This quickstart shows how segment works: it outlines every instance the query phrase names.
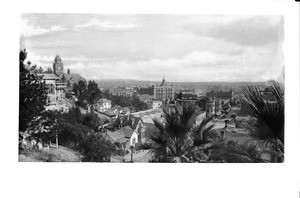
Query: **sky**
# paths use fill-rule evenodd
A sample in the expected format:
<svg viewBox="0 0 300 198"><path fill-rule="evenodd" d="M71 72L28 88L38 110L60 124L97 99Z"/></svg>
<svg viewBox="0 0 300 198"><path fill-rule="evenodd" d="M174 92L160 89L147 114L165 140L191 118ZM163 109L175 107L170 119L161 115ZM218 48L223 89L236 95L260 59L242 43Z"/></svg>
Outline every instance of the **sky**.
<svg viewBox="0 0 300 198"><path fill-rule="evenodd" d="M284 41L284 16L256 15L150 15L121 15L113 14L109 15L99 14L21 14L20 48L28 50L27 60L45 69L52 66L55 56L59 55L63 60L65 73L69 68L72 73L78 73L87 79L97 80L102 79L126 79L160 81L164 75L167 81L180 82L224 81L228 82L245 81L257 81L278 80L284 71L284 56L282 48Z"/></svg>

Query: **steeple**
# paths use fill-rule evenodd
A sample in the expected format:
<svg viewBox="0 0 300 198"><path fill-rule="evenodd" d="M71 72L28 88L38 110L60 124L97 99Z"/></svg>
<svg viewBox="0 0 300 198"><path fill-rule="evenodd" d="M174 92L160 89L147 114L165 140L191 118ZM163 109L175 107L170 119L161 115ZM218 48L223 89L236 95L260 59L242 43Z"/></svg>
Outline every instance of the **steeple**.
<svg viewBox="0 0 300 198"><path fill-rule="evenodd" d="M167 84L165 80L165 75L163 75L163 79L161 84L159 85L162 86L167 86Z"/></svg>

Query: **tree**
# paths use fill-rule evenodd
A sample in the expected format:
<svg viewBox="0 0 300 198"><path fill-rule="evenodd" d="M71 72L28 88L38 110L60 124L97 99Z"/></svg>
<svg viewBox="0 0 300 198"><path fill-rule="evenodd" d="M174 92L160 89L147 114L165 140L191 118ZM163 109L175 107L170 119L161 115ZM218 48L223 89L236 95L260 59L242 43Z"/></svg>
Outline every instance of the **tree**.
<svg viewBox="0 0 300 198"><path fill-rule="evenodd" d="M97 132L99 128L102 124L101 120L98 116L97 114L96 114L89 113L84 116L82 124L85 124L83 125L87 126L94 131Z"/></svg>
<svg viewBox="0 0 300 198"><path fill-rule="evenodd" d="M145 110L149 109L147 104L146 103L141 101L137 96L133 96L130 106L132 106L136 112Z"/></svg>
<svg viewBox="0 0 300 198"><path fill-rule="evenodd" d="M50 67L48 67L46 71L43 71L43 73L50 74L54 73L53 72L52 68Z"/></svg>
<svg viewBox="0 0 300 198"><path fill-rule="evenodd" d="M20 72L19 83L19 131L29 133L35 130L35 129L40 123L41 116L45 109L47 94L45 83L41 81L41 77L37 76L36 74L32 74L29 72L30 68L25 65L24 62L27 56L26 49L20 51L19 56L19 68Z"/></svg>
<svg viewBox="0 0 300 198"><path fill-rule="evenodd" d="M73 91L78 99L78 100L77 104L82 107L86 107L85 101L87 97L87 86L85 81L80 80L77 85L76 82L73 87Z"/></svg>
<svg viewBox="0 0 300 198"><path fill-rule="evenodd" d="M252 163L263 162L259 151L255 143L244 142L243 144L239 144L239 143L235 141L231 141L224 143L224 142L217 144L213 145L212 149L212 153L210 159L210 160L219 162L238 163Z"/></svg>
<svg viewBox="0 0 300 198"><path fill-rule="evenodd" d="M275 99L275 101L270 102L265 100L263 93L258 86L248 86L242 88L242 92L245 98L247 105L247 109L250 115L255 118L254 124L249 126L250 131L252 136L257 140L257 144L264 149L270 149L274 150L283 154L284 150L284 92L283 88L277 82L273 82L269 87L270 92L271 92Z"/></svg>
<svg viewBox="0 0 300 198"><path fill-rule="evenodd" d="M203 119L199 126L195 126L197 115L198 117L199 113L196 107L191 105L186 105L167 109L165 107L163 110L164 123L157 121L159 120L154 120L154 123L158 130L160 132L156 133L150 134L151 143L149 145L151 150L149 151L152 153L155 160L161 162L183 162L202 161L207 159L208 152L209 148L216 139L217 141L217 134L212 131L214 124L208 125L208 124L212 119L212 117L208 117Z"/></svg>
<svg viewBox="0 0 300 198"><path fill-rule="evenodd" d="M41 73L39 74L43 73L43 69L44 68L40 67L37 69L37 73Z"/></svg>
<svg viewBox="0 0 300 198"><path fill-rule="evenodd" d="M94 82L96 81L90 81L88 82L87 91L87 100L90 105L94 105L96 101L100 99L101 95L101 92L99 88L98 87L97 83Z"/></svg>
<svg viewBox="0 0 300 198"><path fill-rule="evenodd" d="M108 162L110 161L110 157L115 151L116 153L116 148L114 144L107 140L101 135L92 133L92 134L86 136L79 145L79 149L80 151L84 156L83 161L88 162Z"/></svg>

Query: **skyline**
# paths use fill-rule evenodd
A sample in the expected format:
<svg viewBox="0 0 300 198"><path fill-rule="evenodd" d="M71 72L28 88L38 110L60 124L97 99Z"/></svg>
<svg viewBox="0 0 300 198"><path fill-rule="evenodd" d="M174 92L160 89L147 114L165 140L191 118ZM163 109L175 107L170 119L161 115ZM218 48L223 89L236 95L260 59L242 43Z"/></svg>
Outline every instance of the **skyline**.
<svg viewBox="0 0 300 198"><path fill-rule="evenodd" d="M89 14L22 14L21 25L21 49L26 48L28 55L28 60L44 68L51 67L56 55L60 55L64 63L65 72L68 68L75 73L79 73L87 79L97 80L106 79L124 79L154 81L161 81L164 74L168 82L205 82L214 81L239 82L244 81L253 82L257 81L278 80L284 70L283 49L283 16L219 15L111 15Z"/></svg>

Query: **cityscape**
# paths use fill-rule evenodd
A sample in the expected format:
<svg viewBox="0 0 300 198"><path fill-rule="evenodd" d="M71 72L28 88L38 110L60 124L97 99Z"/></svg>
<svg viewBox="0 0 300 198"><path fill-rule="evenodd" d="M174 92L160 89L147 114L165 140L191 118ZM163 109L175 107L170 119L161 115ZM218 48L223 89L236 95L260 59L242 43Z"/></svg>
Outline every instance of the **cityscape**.
<svg viewBox="0 0 300 198"><path fill-rule="evenodd" d="M20 97L19 120L19 162L99 162L122 163L158 163L163 162L194 163L284 163L284 68L282 48L283 38L283 16L275 16L178 15L145 15L23 14L20 47Z"/></svg>

